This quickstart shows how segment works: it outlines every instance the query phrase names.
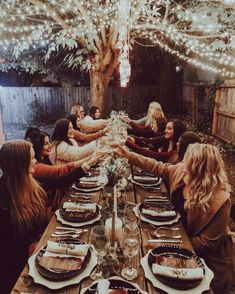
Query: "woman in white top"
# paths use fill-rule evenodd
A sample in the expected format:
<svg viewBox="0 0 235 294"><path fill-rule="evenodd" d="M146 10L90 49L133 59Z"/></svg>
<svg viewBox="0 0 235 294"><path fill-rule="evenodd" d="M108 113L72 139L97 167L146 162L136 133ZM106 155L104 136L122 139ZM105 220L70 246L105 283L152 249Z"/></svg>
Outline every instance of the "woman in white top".
<svg viewBox="0 0 235 294"><path fill-rule="evenodd" d="M62 118L57 121L55 127L52 137L53 142L49 157L53 165L61 165L68 162L75 161L88 157L95 151L96 147L96 141L91 142L82 147L78 146L77 142L73 139L74 135L74 131L72 123L68 119Z"/></svg>
<svg viewBox="0 0 235 294"><path fill-rule="evenodd" d="M151 127L154 125L157 118L165 118L164 113L161 106L158 102L154 101L149 104L149 106L148 111L146 116L137 120L132 120L128 117L125 118L126 122L130 123L131 121L138 124L146 126L150 126Z"/></svg>
<svg viewBox="0 0 235 294"><path fill-rule="evenodd" d="M89 121L89 119L87 122L86 117L80 121L80 127L82 132L88 134L97 132L104 129L106 127L107 127L109 120L107 119L102 119Z"/></svg>

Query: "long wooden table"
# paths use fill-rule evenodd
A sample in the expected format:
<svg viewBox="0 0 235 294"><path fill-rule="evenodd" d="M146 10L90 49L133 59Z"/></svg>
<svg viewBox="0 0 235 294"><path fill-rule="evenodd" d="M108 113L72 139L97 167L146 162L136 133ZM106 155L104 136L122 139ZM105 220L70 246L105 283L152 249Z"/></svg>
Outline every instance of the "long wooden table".
<svg viewBox="0 0 235 294"><path fill-rule="evenodd" d="M93 281L88 277L86 278L79 284L72 285L58 290L53 290L49 289L43 285L35 284L32 278L28 274L28 265L26 265L20 276L17 281L11 293L17 294L30 293L45 294L51 293L76 294L80 293L81 289L90 285ZM153 287L151 283L145 278L143 269L140 264L140 260L148 251L150 249L163 244L150 244L146 241L153 238L150 233L150 224L141 221L140 226L141 232L142 242L139 254L134 260L135 264L139 271L139 275L133 282L138 284L140 288L146 291L150 294L166 293ZM47 244L48 240L55 240L57 239L50 236L55 230L56 226L61 226L62 224L58 222L55 216L53 216L39 242L35 249L34 253ZM145 199L150 192L136 185L133 190L127 193L127 199L128 201L140 203ZM177 225L180 229L180 233L182 237L183 244L182 245L186 248L192 250L192 246L188 237L184 230L183 226L179 222ZM79 239L85 242L89 242L90 229L95 225L99 225L99 221L94 224L83 227L88 229L88 231L83 233ZM95 202L103 206L105 205L103 197L102 198L103 193L98 192L90 198ZM67 200L73 191L69 190L64 197L63 201Z"/></svg>

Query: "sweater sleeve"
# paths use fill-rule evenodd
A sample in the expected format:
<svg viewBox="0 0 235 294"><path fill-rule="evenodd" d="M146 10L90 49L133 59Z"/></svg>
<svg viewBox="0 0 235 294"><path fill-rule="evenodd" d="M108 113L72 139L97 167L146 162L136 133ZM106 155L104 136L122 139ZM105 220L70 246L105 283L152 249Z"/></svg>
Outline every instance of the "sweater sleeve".
<svg viewBox="0 0 235 294"><path fill-rule="evenodd" d="M85 121L87 120L81 120L80 125L80 129L81 127L82 132L87 133L93 133L98 131L101 130L107 126L108 120L103 119L99 119L97 120L93 120L90 122Z"/></svg>
<svg viewBox="0 0 235 294"><path fill-rule="evenodd" d="M138 124L141 125L145 125L145 124L147 120L147 116L141 118L140 119L134 120L132 120L133 122Z"/></svg>
<svg viewBox="0 0 235 294"><path fill-rule="evenodd" d="M74 170L74 163L72 162L59 166L55 166L49 165L42 163L37 163L35 166L34 178L35 177L44 177L57 176L61 176L70 172Z"/></svg>
<svg viewBox="0 0 235 294"><path fill-rule="evenodd" d="M154 133L151 129L150 126L144 126L136 123L132 121L131 120L130 125L132 128L133 129L129 130L129 133L136 136L150 137L154 135Z"/></svg>
<svg viewBox="0 0 235 294"><path fill-rule="evenodd" d="M196 236L191 238L191 241L193 246L196 251L203 253L208 253L208 249L211 250L218 246L219 242L221 242L221 237L223 237L226 233L228 226L230 218L230 209L231 205L230 200L229 198L221 207L211 221L200 234Z"/></svg>
<svg viewBox="0 0 235 294"><path fill-rule="evenodd" d="M57 147L57 158L55 158L55 165L56 163L56 159L58 159L67 162L76 161L84 158L89 156L95 151L96 147L96 142L91 142L87 144L84 146L72 146L64 142L61 142ZM55 146L53 152L55 153Z"/></svg>
<svg viewBox="0 0 235 294"><path fill-rule="evenodd" d="M128 157L129 163L138 167L148 172L160 177L169 178L169 177L172 172L171 170L176 168L177 167L169 163L164 163L160 161L155 160L151 158L146 157L141 155L139 155L131 151Z"/></svg>
<svg viewBox="0 0 235 294"><path fill-rule="evenodd" d="M137 153L145 156L148 157L155 159L159 161L167 162L168 157L172 156L172 155L177 152L174 150L167 152L158 152L147 149L140 147L136 144L129 141L127 141L126 144L130 149Z"/></svg>
<svg viewBox="0 0 235 294"><path fill-rule="evenodd" d="M74 130L74 139L78 142L90 142L97 139L103 135L104 133L103 131L99 131L94 133L89 133L91 134L84 133L77 130Z"/></svg>
<svg viewBox="0 0 235 294"><path fill-rule="evenodd" d="M54 176L42 177L38 177L36 178L40 183L43 187L46 190L66 188L70 187L72 184L80 178L86 175L81 167L73 171L62 176Z"/></svg>

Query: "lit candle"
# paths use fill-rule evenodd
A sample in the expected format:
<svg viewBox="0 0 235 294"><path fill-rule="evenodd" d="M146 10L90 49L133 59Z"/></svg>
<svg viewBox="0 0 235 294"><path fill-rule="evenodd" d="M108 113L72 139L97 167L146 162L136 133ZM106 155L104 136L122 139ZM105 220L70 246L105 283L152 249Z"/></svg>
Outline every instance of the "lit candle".
<svg viewBox="0 0 235 294"><path fill-rule="evenodd" d="M122 237L122 220L116 217L115 218L115 236L114 241L118 241L118 240L120 241ZM112 228L112 218L110 218L106 220L105 225L106 230L110 238L111 238Z"/></svg>
<svg viewBox="0 0 235 294"><path fill-rule="evenodd" d="M117 217L117 189L115 184L114 186L114 207L115 217Z"/></svg>

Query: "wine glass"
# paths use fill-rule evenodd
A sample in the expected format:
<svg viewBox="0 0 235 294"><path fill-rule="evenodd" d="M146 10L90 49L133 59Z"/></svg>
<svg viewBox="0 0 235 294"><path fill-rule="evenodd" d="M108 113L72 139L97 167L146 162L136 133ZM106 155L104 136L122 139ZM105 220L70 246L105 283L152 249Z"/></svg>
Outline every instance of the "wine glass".
<svg viewBox="0 0 235 294"><path fill-rule="evenodd" d="M127 225L123 227L122 238L122 244L123 252L128 258L128 267L123 268L121 274L121 276L127 280L131 280L135 279L138 275L138 273L137 269L132 266L132 258L138 254L140 241L140 231L138 227L131 227Z"/></svg>
<svg viewBox="0 0 235 294"><path fill-rule="evenodd" d="M119 136L120 144L124 144L126 142L128 135L127 129L125 127L121 127L123 128L120 128L119 132Z"/></svg>
<svg viewBox="0 0 235 294"><path fill-rule="evenodd" d="M107 233L105 229L105 226L96 226L92 228L90 236L90 244L94 247L98 259L96 268L92 271L91 276L90 274L91 279L96 280L100 278L104 278L104 274L102 270L101 266L103 259L104 256L106 256L110 245L110 241Z"/></svg>
<svg viewBox="0 0 235 294"><path fill-rule="evenodd" d="M135 203L129 202L125 205L125 206L123 214L123 220L124 224L132 228L138 227L139 221L139 219L137 215L136 216L137 210L137 205Z"/></svg>

